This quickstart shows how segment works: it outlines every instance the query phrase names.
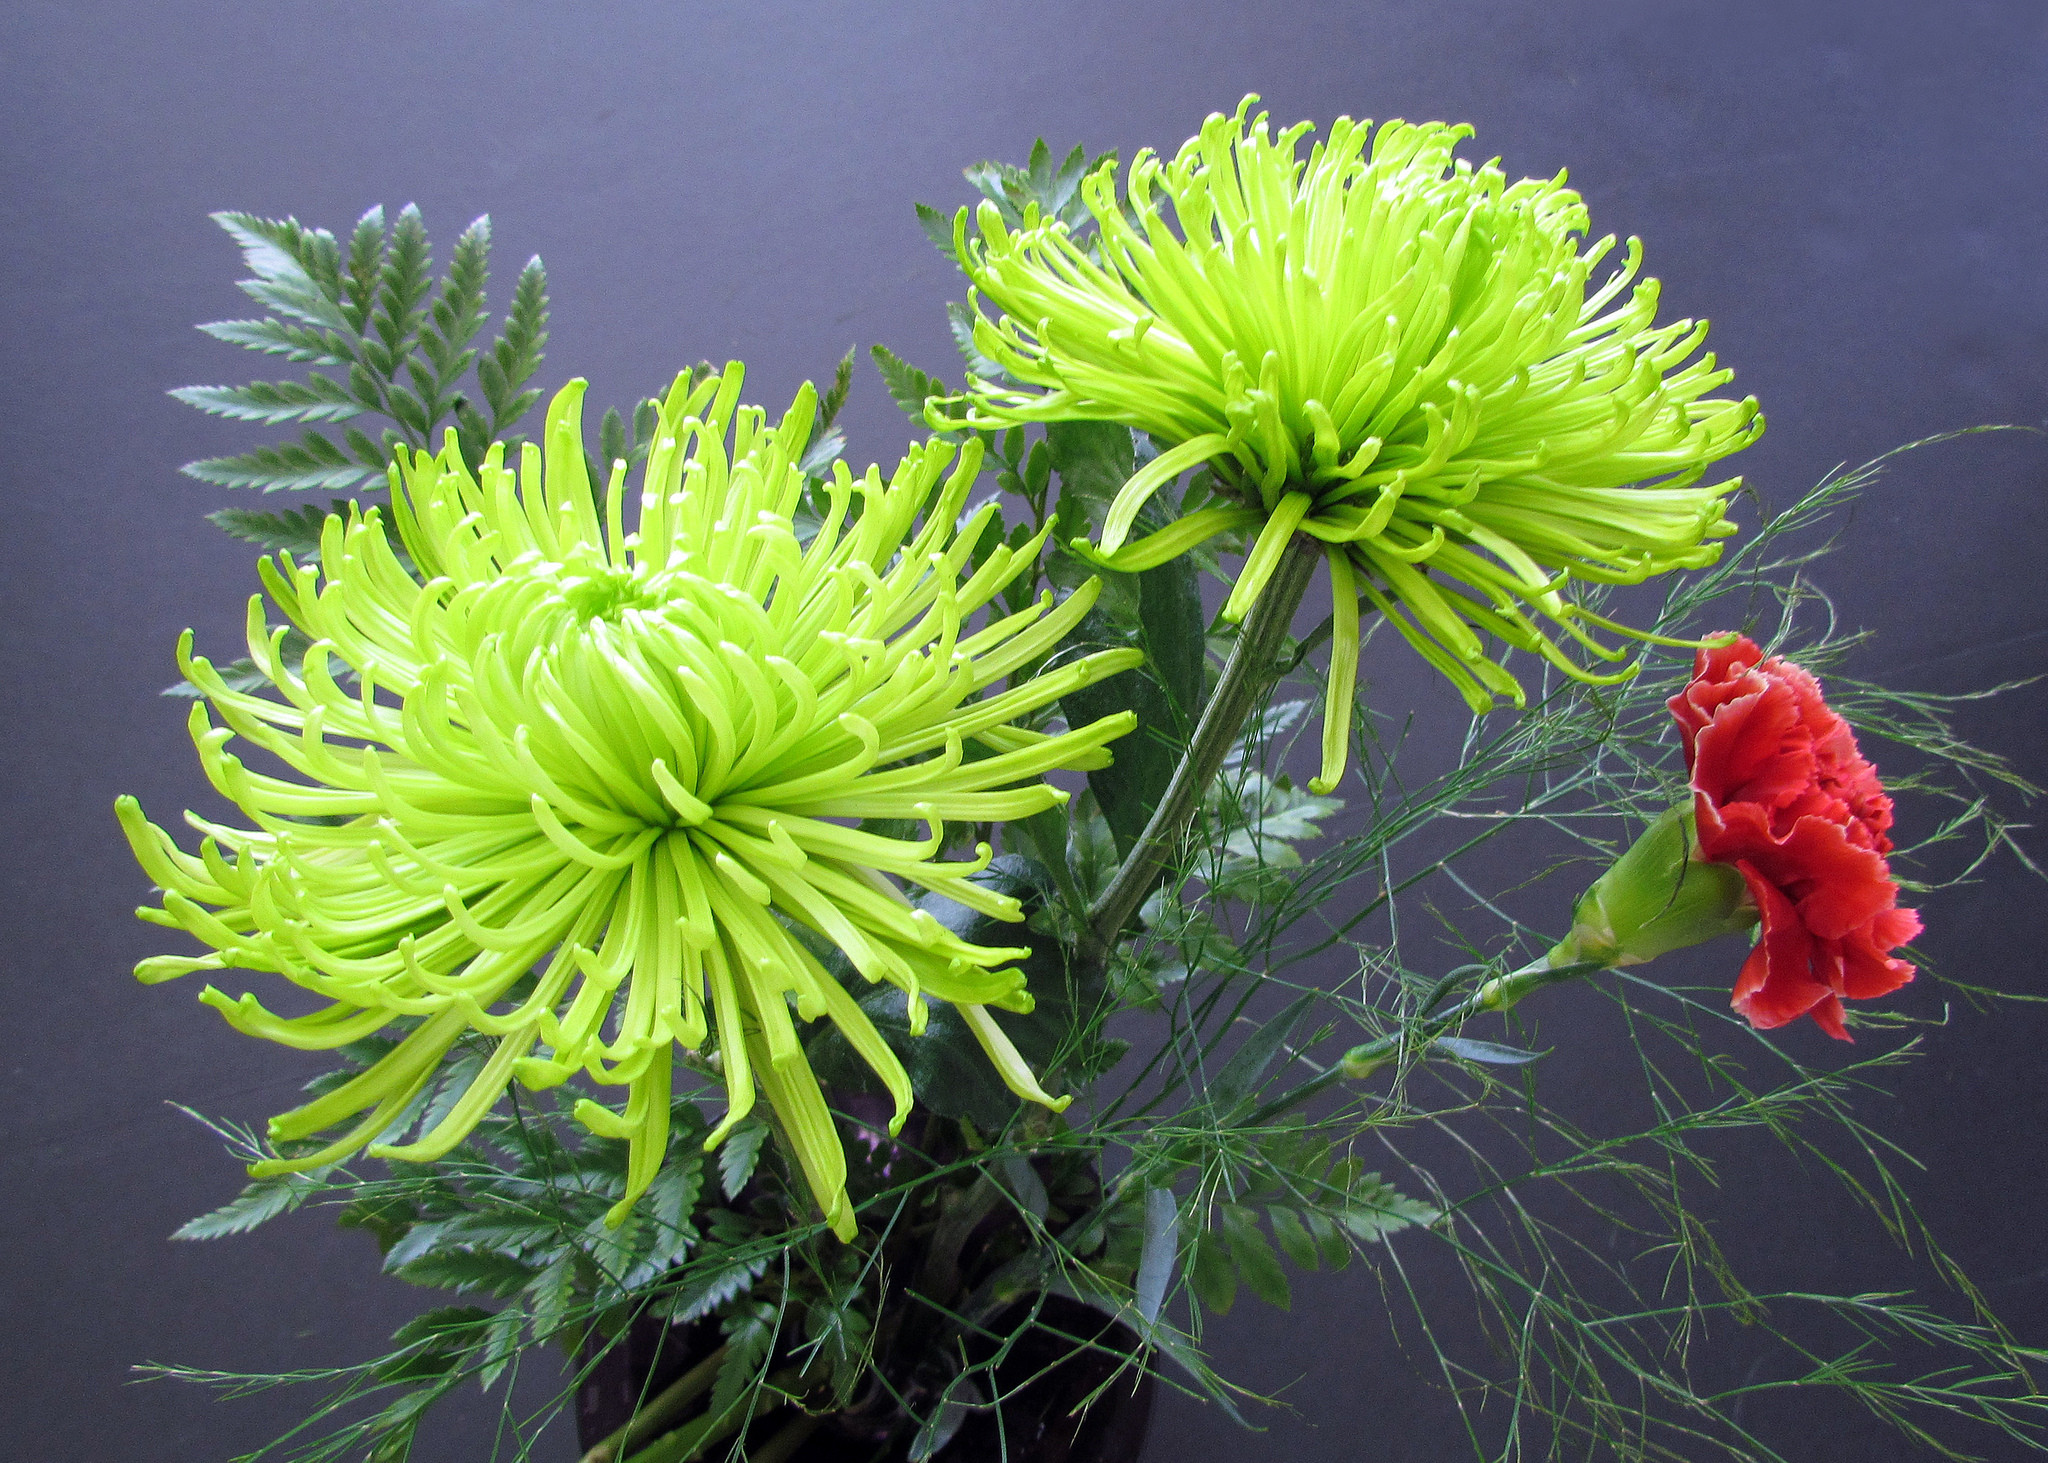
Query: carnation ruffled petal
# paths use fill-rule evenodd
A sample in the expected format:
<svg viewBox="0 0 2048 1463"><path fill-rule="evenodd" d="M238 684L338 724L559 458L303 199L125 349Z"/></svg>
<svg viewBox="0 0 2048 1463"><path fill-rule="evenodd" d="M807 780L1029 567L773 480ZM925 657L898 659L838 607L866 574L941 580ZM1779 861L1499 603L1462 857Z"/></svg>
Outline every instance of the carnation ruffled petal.
<svg viewBox="0 0 2048 1463"><path fill-rule="evenodd" d="M1756 1026L1771 1028L1809 1014L1830 1036L1849 1040L1842 999L1867 999L1890 993L1911 980L1915 967L1890 953L1920 932L1919 916L1897 906L1898 891L1883 856L1890 848L1891 803L1846 722L1827 706L1812 674L1737 637L1719 637L1696 654L1694 679L1668 703L1679 727L1692 781L1701 858L1739 868L1760 914L1760 937L1735 986L1732 1004Z"/></svg>

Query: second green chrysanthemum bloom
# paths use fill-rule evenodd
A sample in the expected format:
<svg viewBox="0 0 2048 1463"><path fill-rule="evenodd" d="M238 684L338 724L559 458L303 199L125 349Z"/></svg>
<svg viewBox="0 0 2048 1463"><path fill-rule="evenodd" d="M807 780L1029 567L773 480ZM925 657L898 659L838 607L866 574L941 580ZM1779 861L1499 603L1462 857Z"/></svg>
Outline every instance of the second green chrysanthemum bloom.
<svg viewBox="0 0 2048 1463"><path fill-rule="evenodd" d="M956 255L978 292L1004 314L975 321L975 346L1020 385L983 380L933 414L936 423L994 426L1067 419L1113 420L1150 433L1165 449L1114 499L1095 550L1119 570L1147 569L1226 531L1256 535L1225 612L1233 621L1247 613L1297 532L1323 544L1335 603L1321 789L1335 782L1345 763L1363 597L1480 710L1523 689L1487 652L1483 635L1542 656L1578 680L1598 680L1553 643L1557 631L1600 659L1620 659L1579 622L1621 630L1564 595L1569 579L1622 584L1715 559L1734 480L1701 483L1706 467L1752 442L1764 425L1754 402L1710 397L1732 375L1696 353L1705 323L1655 324L1657 281L1629 284L1641 261L1633 240L1622 268L1595 288L1590 277L1615 240L1582 246L1588 212L1562 179L1509 182L1495 162L1476 168L1452 154L1469 127L1340 121L1301 159L1306 122L1272 136L1249 96L1232 119L1215 114L1170 163L1141 152L1120 202L1112 162L1082 184L1100 243L1084 250L1059 223L1031 217L1015 232L985 203L971 239L964 209L955 224ZM1224 496L1126 545L1141 508L1163 483L1202 462L1213 466Z"/></svg>
<svg viewBox="0 0 2048 1463"><path fill-rule="evenodd" d="M255 827L190 820L204 837L193 857L123 798L119 810L137 855L164 891L148 918L194 933L213 953L144 961L145 981L231 967L277 973L330 1003L306 1015L275 1015L252 995L203 994L240 1030L302 1048L333 1049L412 1017L405 1039L362 1075L271 1123L278 1142L350 1125L327 1146L258 1168L297 1169L336 1161L382 1135L469 1032L496 1043L460 1100L413 1143L370 1149L383 1157L430 1160L457 1145L514 1079L546 1087L578 1073L629 1089L623 1113L585 1100L584 1122L633 1145L622 1213L653 1177L666 1147L675 1047L716 1049L730 1101L715 1144L765 1092L834 1230L852 1236L843 1153L794 1021L830 1018L894 1092L899 1126L912 1100L907 1074L853 999L807 949L797 930L837 946L864 977L903 987L920 1030L927 996L956 1004L1013 1091L1052 1104L989 1009L1030 1010L1016 949L967 944L904 896L899 879L1009 920L1019 906L972 879L989 861L938 862L942 824L1024 818L1063 799L1039 774L1104 765L1128 714L1054 735L1012 724L1074 689L1131 666L1137 651L1108 652L1031 674L1095 598L1092 584L1063 603L974 619L1038 554L1038 542L973 559L994 505L959 522L980 452L935 441L913 449L890 480L836 466L821 524L807 542L795 530L814 397L807 385L779 427L737 402L742 372L737 365L669 392L629 530L624 462L597 493L583 471L579 381L558 396L515 473L496 447L474 477L455 448L400 457L390 509L410 572L375 509L328 519L318 565L263 564L269 596L312 645L294 666L252 600L248 648L276 696L242 694L183 645L184 672L206 696L191 724L208 776ZM226 745L237 735L289 767L297 781L250 769ZM883 837L851 825L859 819L923 820L924 840Z"/></svg>

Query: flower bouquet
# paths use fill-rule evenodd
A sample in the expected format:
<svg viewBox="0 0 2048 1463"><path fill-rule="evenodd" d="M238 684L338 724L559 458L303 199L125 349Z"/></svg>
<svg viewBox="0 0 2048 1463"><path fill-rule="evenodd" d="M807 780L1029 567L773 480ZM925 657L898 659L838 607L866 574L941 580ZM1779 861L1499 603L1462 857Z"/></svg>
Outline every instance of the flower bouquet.
<svg viewBox="0 0 2048 1463"><path fill-rule="evenodd" d="M126 798L119 819L157 894L141 916L190 938L137 969L145 983L188 978L237 1031L332 1057L332 1069L261 1133L219 1124L252 1182L181 1234L211 1238L316 1204L375 1241L388 1274L455 1295L329 1385L310 1422L262 1457L404 1459L432 1402L467 1386L505 1399L497 1456L530 1456L550 1419L571 1409L588 1462L1133 1458L1161 1385L1255 1426L1261 1399L1212 1367L1203 1331L1243 1293L1284 1308L1299 1276L1362 1261L1465 1417L1476 1456L1778 1457L1742 1418L1748 1392L1828 1386L1938 1451L1958 1424L2038 1447L2047 1418L2022 1349L1958 1276L1959 1305L1752 1290L1689 1205L1711 1133L1744 1128L1820 1154L1831 1126L1863 1146L1862 1191L1894 1183L1849 1102L1909 1022L1864 1003L1914 979L1889 798L1856 732L1896 745L1926 841L2008 842L1995 799L2025 784L1950 735L1940 702L1834 678L1842 648L1801 572L1864 471L1740 531L1722 464L1764 429L1689 319L1666 320L1639 243L1597 239L1575 191L1457 156L1469 128L1351 122L1275 130L1249 97L1168 158L1070 155L968 169L978 206L919 215L965 285L949 309L966 370L959 386L873 350L918 437L892 471L856 465L837 423L854 357L778 414L748 403L745 366L699 364L589 433L580 379L539 404L549 299L535 259L489 340L487 222L470 226L437 279L419 214L367 212L349 235L224 213L266 315L203 328L309 368L297 379L177 393L220 416L311 425L296 439L188 467L204 483L346 494L288 511L224 510L215 521L264 550L240 659L177 648L200 765L233 812L172 833ZM1567 986L1651 1116L1637 1132L1582 1130L1526 1033L1539 992ZM1719 1390L1694 1380L1714 1317L1773 1329L1806 1365ZM1415 656L1469 723L1373 692ZM513 1380L531 1351L558 1355L561 1377L517 1403ZM1802 1019L1876 1057L1765 1035ZM1478 1303L1478 1346L1438 1334L1441 1314ZM278 1380L179 1371L235 1389Z"/></svg>

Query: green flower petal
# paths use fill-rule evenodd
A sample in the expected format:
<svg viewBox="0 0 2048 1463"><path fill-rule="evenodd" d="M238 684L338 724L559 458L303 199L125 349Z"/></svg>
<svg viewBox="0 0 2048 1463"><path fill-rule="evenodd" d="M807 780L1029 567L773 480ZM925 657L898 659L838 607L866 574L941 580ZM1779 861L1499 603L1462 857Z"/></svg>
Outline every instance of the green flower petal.
<svg viewBox="0 0 2048 1463"><path fill-rule="evenodd" d="M930 408L934 424L988 428L1070 419L1114 420L1151 434L1163 449L1115 498L1097 547L1116 568L1152 567L1225 528L1262 529L1226 613L1244 614L1295 531L1348 550L1360 593L1480 711L1523 692L1479 645L1482 631L1597 683L1552 640L1558 632L1602 656L1574 626L1568 582L1629 583L1714 561L1737 479L1703 483L1706 468L1752 442L1764 426L1754 401L1711 397L1732 375L1703 354L1704 322L1655 323L1659 284L1638 278L1642 250L1630 240L1621 267L1596 284L1592 275L1616 241L1584 242L1588 211L1562 178L1510 182L1495 162L1476 166L1453 155L1469 127L1338 121L1302 155L1310 123L1274 135L1248 96L1231 118L1213 114L1171 161L1140 152L1119 198L1113 161L1081 184L1100 241L1092 258L1053 220L1009 231L990 204L955 221L956 252L970 278L976 344L1008 373ZM1227 503L1124 547L1138 511L1167 479L1201 461L1219 476ZM1342 773L1345 737L1330 733L1322 780ZM1342 669L1334 665L1328 718L1348 716L1335 693ZM1446 576L1477 590L1475 599L1440 586Z"/></svg>
<svg viewBox="0 0 2048 1463"><path fill-rule="evenodd" d="M372 1069L272 1123L279 1142L351 1126L316 1154L266 1162L266 1172L336 1162L377 1139L467 1031L496 1039L496 1050L432 1131L373 1155L422 1162L458 1144L513 1080L548 1087L576 1074L628 1090L623 1110L585 1099L576 1110L591 1130L632 1144L620 1223L666 1152L674 1048L716 1041L730 1100L714 1146L764 1093L834 1231L851 1236L843 1154L794 1022L833 1020L908 1113L909 1078L860 1008L795 938L797 927L837 944L863 976L905 988L920 1024L928 997L959 1002L1013 1090L1051 1104L984 1007L1029 1010L1015 949L968 945L910 904L894 880L937 891L999 919L1021 919L1017 903L972 881L989 861L940 862L940 823L1028 816L1064 799L1042 773L1103 765L1128 715L1052 735L1010 725L1072 690L1128 668L1136 652L1107 651L992 689L1054 648L1094 600L1095 588L973 627L1038 549L1001 547L970 568L991 509L961 521L982 449L935 440L912 449L892 477L835 468L824 521L806 543L793 525L815 397L807 385L778 425L739 401L741 366L672 388L632 504L622 464L596 493L583 470L580 380L553 398L541 437L511 468L497 445L472 474L451 439L440 454L400 453L388 514L423 583L396 556L376 508L328 520L318 567L265 561L269 597L313 646L294 669L258 602L249 608L248 647L275 695L237 693L182 639L179 664L205 697L190 725L205 770L255 828L204 824L199 854L186 854L128 798L116 806L136 857L163 893L144 917L188 930L215 953L143 961L145 981L234 966L277 974L330 1002L315 1014L287 1018L208 988L204 998L243 1031L296 1046L332 1049L407 1016L421 1023ZM882 839L833 820L904 815L928 822L925 840ZM226 748L240 737L289 772L255 773ZM996 755L968 761L965 741L982 740Z"/></svg>

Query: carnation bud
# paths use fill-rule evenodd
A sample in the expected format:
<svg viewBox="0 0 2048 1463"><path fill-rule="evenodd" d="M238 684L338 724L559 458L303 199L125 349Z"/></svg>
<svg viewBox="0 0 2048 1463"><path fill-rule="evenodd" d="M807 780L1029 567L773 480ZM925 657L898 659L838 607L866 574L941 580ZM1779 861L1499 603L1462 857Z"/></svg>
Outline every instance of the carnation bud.
<svg viewBox="0 0 2048 1463"><path fill-rule="evenodd" d="M1734 866L1701 860L1691 800L1662 814L1578 901L1572 931L1549 956L1552 967L1591 960L1611 966L1639 964L1667 952L1754 927L1759 916L1741 874Z"/></svg>

